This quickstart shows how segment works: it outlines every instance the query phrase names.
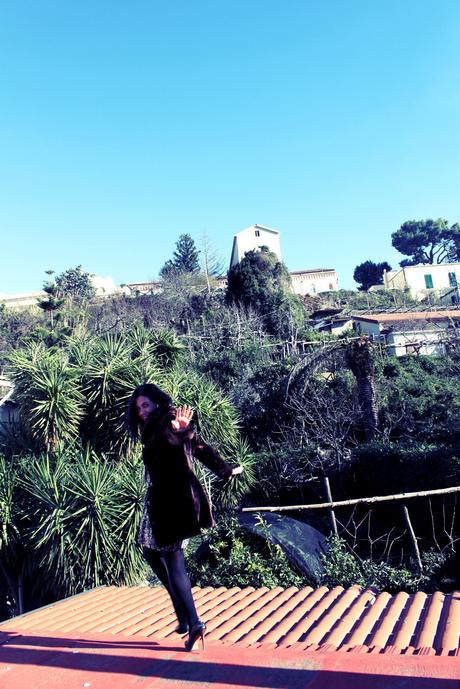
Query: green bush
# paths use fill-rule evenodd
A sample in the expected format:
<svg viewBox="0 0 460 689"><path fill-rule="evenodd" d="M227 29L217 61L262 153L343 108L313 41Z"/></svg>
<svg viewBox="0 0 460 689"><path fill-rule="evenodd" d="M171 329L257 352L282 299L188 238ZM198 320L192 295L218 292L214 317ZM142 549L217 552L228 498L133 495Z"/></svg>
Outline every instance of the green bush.
<svg viewBox="0 0 460 689"><path fill-rule="evenodd" d="M7 459L0 457L0 568L8 590L1 590L17 613L99 585L136 584L143 578L145 568L137 541L137 533L142 511L144 491L143 467L138 457L117 464L88 451L68 448L52 456L44 455Z"/></svg>
<svg viewBox="0 0 460 689"><path fill-rule="evenodd" d="M328 538L328 549L322 556L324 567L324 571L321 578L321 584L331 587L338 586L348 587L355 584L365 587L371 587L379 591L386 591L393 593L400 591L413 592L426 589L431 590L435 585L435 576L444 564L446 560L445 555L431 550L422 555L423 572L419 572L415 561L411 559L407 565L393 566L384 562L376 562L369 560L360 560L348 550L346 543L342 538L333 535Z"/></svg>
<svg viewBox="0 0 460 689"><path fill-rule="evenodd" d="M200 545L196 540L191 544L190 552L186 553L188 569L193 585L210 586L242 587L247 586L272 588L278 586L287 587L291 586L302 587L312 583L292 569L280 545L271 544L268 540L258 539L244 531L235 518L227 519L223 518L216 527L207 531L205 543Z"/></svg>

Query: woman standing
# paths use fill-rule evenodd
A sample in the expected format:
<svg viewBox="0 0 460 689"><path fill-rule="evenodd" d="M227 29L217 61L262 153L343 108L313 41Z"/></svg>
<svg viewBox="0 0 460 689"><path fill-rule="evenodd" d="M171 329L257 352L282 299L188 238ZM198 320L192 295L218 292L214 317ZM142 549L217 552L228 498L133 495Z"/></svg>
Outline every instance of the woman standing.
<svg viewBox="0 0 460 689"><path fill-rule="evenodd" d="M137 387L129 400L127 414L129 427L133 437L142 439L147 488L144 508L139 531L139 541L143 548L144 557L170 595L179 623L176 629L178 633L190 633L184 647L190 651L200 636L204 650L205 624L198 618L186 569L183 551L183 541L200 533L201 528L213 526L213 519L207 495L193 472L193 457L197 458L221 478L228 479L242 472L243 467L231 467L209 446L197 437L191 426L192 411L188 405L175 409L169 396L154 384L145 384Z"/></svg>

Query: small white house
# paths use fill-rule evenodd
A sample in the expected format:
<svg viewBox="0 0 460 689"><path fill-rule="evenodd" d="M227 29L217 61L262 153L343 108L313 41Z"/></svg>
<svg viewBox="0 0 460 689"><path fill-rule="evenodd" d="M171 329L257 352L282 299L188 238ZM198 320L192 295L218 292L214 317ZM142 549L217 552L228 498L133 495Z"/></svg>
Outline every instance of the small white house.
<svg viewBox="0 0 460 689"><path fill-rule="evenodd" d="M297 271L290 272L292 284L292 288L295 294L302 295L314 295L323 292L337 290L338 282L337 274L335 269L325 268Z"/></svg>
<svg viewBox="0 0 460 689"><path fill-rule="evenodd" d="M6 307L19 310L37 306L38 300L46 298L46 293L41 290L40 291L11 294L6 294L4 293L0 294L0 303L4 304Z"/></svg>
<svg viewBox="0 0 460 689"><path fill-rule="evenodd" d="M141 282L130 283L126 284L122 291L126 292L130 295L149 294L157 294L162 292L162 285L160 281L139 281Z"/></svg>
<svg viewBox="0 0 460 689"><path fill-rule="evenodd" d="M389 353L398 356L409 354L442 355L446 352L446 341L453 337L460 336L460 311L441 311L394 313L371 314L364 316L353 316L353 326L356 332L374 339L384 339L389 348Z"/></svg>
<svg viewBox="0 0 460 689"><path fill-rule="evenodd" d="M279 231L261 225L255 224L237 233L234 237L230 263L230 269L241 261L245 254L250 251L259 249L264 245L281 260L280 235Z"/></svg>
<svg viewBox="0 0 460 689"><path fill-rule="evenodd" d="M457 287L460 283L460 263L442 263L440 264L422 264L414 266L409 266L395 270L384 272L384 285L386 289L398 289L402 290L409 289L413 298L421 300L431 293L435 292L442 296L443 293Z"/></svg>

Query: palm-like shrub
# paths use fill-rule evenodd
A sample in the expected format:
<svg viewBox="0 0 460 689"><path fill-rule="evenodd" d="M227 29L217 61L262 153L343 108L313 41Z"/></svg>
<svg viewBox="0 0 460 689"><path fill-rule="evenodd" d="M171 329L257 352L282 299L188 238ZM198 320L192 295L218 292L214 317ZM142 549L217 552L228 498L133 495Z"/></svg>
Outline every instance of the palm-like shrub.
<svg viewBox="0 0 460 689"><path fill-rule="evenodd" d="M199 432L203 440L223 452L229 452L236 447L238 436L239 420L235 409L227 397L223 395L214 383L205 377L194 372L175 369L165 379L164 385L166 390L178 405L186 404L191 406L195 413L195 421Z"/></svg>
<svg viewBox="0 0 460 689"><path fill-rule="evenodd" d="M233 477L228 481L218 486L218 490L215 491L215 503L218 508L225 510L229 508L234 508L241 504L243 499L256 484L255 466L256 460L256 456L252 451L247 440L243 438L239 438L237 444L231 451L230 460L235 464L243 467L243 472Z"/></svg>
<svg viewBox="0 0 460 689"><path fill-rule="evenodd" d="M185 350L185 346L174 331L165 329L153 332L149 332L144 329L144 333L147 333L149 343L153 349L153 355L161 369L165 371L170 370L179 365ZM139 337L137 332L133 332L131 338Z"/></svg>
<svg viewBox="0 0 460 689"><path fill-rule="evenodd" d="M161 370L155 362L153 345L147 343L139 350L139 340L132 340L127 336L118 336L108 335L102 338L95 338L71 343L71 355L79 365L81 371L80 386L86 401L85 415L81 425L82 437L98 452L115 452L118 456L128 449L129 443L125 422L125 414L127 402L133 390L140 383L148 380L161 381Z"/></svg>
<svg viewBox="0 0 460 689"><path fill-rule="evenodd" d="M21 528L17 535L24 557L24 567L28 570L26 598L28 607L69 595L103 584L134 584L143 576L144 566L136 538L142 509L144 488L141 463L134 459L121 465L97 456L89 450L68 449L55 454L24 458L18 463L21 490L17 498L21 520Z"/></svg>
<svg viewBox="0 0 460 689"><path fill-rule="evenodd" d="M23 607L21 583L22 571L19 549L21 540L19 519L20 513L17 497L18 489L18 471L15 462L0 455L0 590L0 613L7 614L6 603L8 591L10 595L10 601L20 612L24 612Z"/></svg>
<svg viewBox="0 0 460 689"><path fill-rule="evenodd" d="M198 461L195 468L199 479L205 486L214 506L220 509L226 509L240 504L243 497L256 482L254 468L255 458L247 442L239 436L239 419L235 409L227 397L223 395L214 383L204 376L195 373L175 370L165 380L166 389L176 403L190 405L195 413L195 420L198 432L205 442L217 449L229 463L243 466L244 472L225 482L219 480Z"/></svg>
<svg viewBox="0 0 460 689"><path fill-rule="evenodd" d="M48 349L40 343L31 343L23 348L13 351L8 359L15 388L14 393L16 401L20 403L22 419L37 442L47 451L54 451L59 442L65 442L73 439L78 435L79 423L83 415L84 399L78 385L79 369L70 362L66 353L61 349Z"/></svg>

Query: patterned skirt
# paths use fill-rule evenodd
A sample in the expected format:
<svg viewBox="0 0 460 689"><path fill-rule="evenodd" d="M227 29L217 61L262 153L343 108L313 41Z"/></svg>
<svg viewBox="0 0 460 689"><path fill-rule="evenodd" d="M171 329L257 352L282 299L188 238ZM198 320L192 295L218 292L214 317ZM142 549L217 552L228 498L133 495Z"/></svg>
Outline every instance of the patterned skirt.
<svg viewBox="0 0 460 689"><path fill-rule="evenodd" d="M174 543L161 546L157 545L153 532L150 519L148 513L148 494L151 483L147 474L146 477L147 488L138 534L138 543L143 547L162 552L169 552L181 550L186 547L188 540L172 542Z"/></svg>

